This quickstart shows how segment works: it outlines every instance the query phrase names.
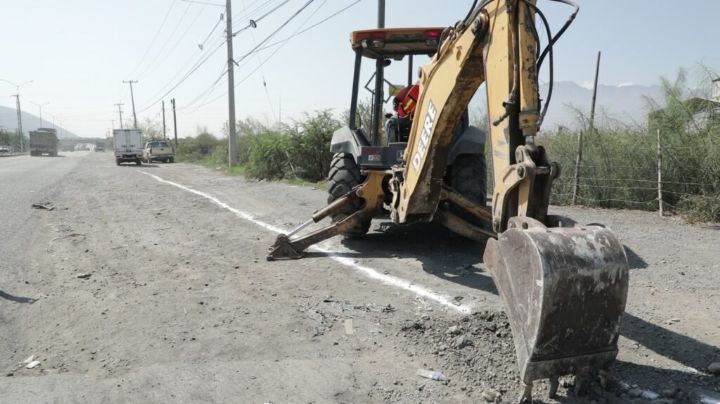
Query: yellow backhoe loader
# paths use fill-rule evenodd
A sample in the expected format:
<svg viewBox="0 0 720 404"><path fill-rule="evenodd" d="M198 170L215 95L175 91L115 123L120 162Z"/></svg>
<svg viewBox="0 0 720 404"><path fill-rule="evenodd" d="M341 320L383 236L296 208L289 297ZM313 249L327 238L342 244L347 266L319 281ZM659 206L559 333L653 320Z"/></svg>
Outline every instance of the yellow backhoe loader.
<svg viewBox="0 0 720 404"><path fill-rule="evenodd" d="M412 28L357 31L351 34L351 43L356 55L349 126L334 133L331 149L336 153L329 176L329 204L289 234L279 236L268 255L268 260L300 258L308 246L338 234L359 235L367 232L372 218L387 214L394 223L437 222L466 237L487 242L483 259L503 299L512 329L520 374L524 387L519 401L531 402L533 380L549 378L551 397L556 393L559 376L569 374L585 375L608 369L616 357L620 321L624 311L628 287L628 265L623 246L609 229L597 224L580 226L568 219L547 215L553 180L560 176L560 168L536 141L551 95L542 102L537 78L543 62L548 61L552 88L553 46L573 20L579 8L570 0L554 0L576 8L564 26L554 36L535 0L475 0L467 16L450 28ZM384 79L384 70L391 62L409 60L408 85L413 83L413 58L416 54L432 56L429 63L421 67L416 108L403 134L403 125L393 124L392 141L383 144L381 133ZM485 206L484 132L467 124L467 106L482 83L486 84L494 182L491 210ZM373 92L373 110L369 129L358 125L358 99L361 59L374 60L376 68ZM332 224L300 236L302 230L330 215ZM541 52L536 22L544 28L548 42Z"/></svg>

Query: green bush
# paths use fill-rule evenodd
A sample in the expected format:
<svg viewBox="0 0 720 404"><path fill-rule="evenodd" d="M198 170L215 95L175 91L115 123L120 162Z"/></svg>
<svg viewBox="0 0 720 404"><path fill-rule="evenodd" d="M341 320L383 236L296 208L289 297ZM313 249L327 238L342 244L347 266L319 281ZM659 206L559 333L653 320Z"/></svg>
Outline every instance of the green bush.
<svg viewBox="0 0 720 404"><path fill-rule="evenodd" d="M285 178L289 172L289 152L291 140L287 134L269 132L264 134L249 137L248 148L248 160L245 166L248 175L255 178L272 180Z"/></svg>
<svg viewBox="0 0 720 404"><path fill-rule="evenodd" d="M296 128L289 131L290 135L289 164L293 176L306 180L315 182L323 180L327 177L332 156L329 147L333 132L341 126L340 122L332 116L329 110L318 111L311 115L306 115L304 120L296 123Z"/></svg>

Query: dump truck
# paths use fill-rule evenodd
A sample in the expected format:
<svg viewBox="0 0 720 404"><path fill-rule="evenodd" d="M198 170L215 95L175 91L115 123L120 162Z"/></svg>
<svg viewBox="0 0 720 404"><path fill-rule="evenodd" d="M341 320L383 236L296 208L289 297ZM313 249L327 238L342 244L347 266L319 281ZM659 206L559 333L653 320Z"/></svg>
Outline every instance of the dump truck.
<svg viewBox="0 0 720 404"><path fill-rule="evenodd" d="M115 154L116 164L119 165L124 162L135 162L136 165L141 165L143 156L143 135L141 131L137 129L113 129L113 143Z"/></svg>
<svg viewBox="0 0 720 404"><path fill-rule="evenodd" d="M30 156L40 156L47 155L55 158L58 154L58 139L55 128L39 128L34 131L30 131L29 137L30 145Z"/></svg>

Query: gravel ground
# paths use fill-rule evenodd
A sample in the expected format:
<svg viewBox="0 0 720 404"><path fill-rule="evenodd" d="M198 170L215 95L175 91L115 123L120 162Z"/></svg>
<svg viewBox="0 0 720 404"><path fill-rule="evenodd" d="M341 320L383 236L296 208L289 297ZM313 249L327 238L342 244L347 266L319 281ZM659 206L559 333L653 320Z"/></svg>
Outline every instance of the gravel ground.
<svg viewBox="0 0 720 404"><path fill-rule="evenodd" d="M517 397L518 379L510 330L495 289L482 263L483 245L464 240L434 226L389 227L376 220L368 237L348 243L334 238L321 247L300 261L266 262L265 255L276 234L267 227L291 228L324 204L325 194L319 189L227 177L206 168L183 164L116 167L110 154L70 154L67 159L80 162L44 193L31 197L53 201L56 210L31 210L24 231L31 242L13 265L1 264L0 281L0 338L1 402L235 402L252 403L511 402ZM564 378L557 400L546 399L547 385L538 382L535 392L538 402L700 402L720 393L720 378L707 371L711 363L720 361L720 250L718 227L693 225L643 212L554 208L555 213L567 214L582 223L601 222L615 230L625 244L632 266L629 302L622 328L619 358L613 368L614 381L605 388L594 382L585 396L576 396L573 378ZM419 369L440 371L449 380L435 381L416 375ZM41 363L31 370L18 365L32 354ZM148 174L183 185L185 189L160 181Z"/></svg>

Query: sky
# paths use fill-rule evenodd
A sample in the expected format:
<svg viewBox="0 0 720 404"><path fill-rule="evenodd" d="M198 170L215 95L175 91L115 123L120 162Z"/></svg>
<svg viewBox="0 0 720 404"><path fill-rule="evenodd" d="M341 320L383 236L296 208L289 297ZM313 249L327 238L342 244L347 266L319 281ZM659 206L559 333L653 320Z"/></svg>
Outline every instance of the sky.
<svg viewBox="0 0 720 404"><path fill-rule="evenodd" d="M172 133L171 97L176 99L178 136L193 136L203 127L220 137L228 115L224 28L222 0L198 0L198 4L180 0L0 0L0 21L4 30L0 38L0 78L19 84L31 80L19 89L24 110L38 115L38 104L44 104L43 117L83 137L105 137L113 125L120 127L116 103L122 103L124 123L133 122L130 89L122 80L135 80L134 93L138 121L162 122L161 100L165 100L168 134ZM348 33L377 26L377 0L361 0L342 13L305 32L298 33L358 0L314 0L283 28L279 27L310 0L232 0L233 32L245 28L234 37L235 61L248 54L235 69L237 119L251 117L269 124L293 121L314 110L333 109L338 115L349 107L353 62ZM611 85L632 84L657 85L661 76L673 78L681 67L692 68L700 63L720 72L720 55L718 51L720 0L581 0L579 17L555 47L555 80L589 83L593 78L596 53L603 51L600 83ZM387 27L447 26L464 17L472 0L387 0ZM545 12L554 30L558 30L572 9L549 0L538 0L538 6ZM0 104L14 108L15 87L0 81ZM396 65L388 74L390 81L404 83L406 69ZM288 38L292 39L251 54L253 47L270 45ZM364 65L364 82L371 75L370 62ZM248 28L250 19L258 20L256 28ZM204 61L190 74L199 61Z"/></svg>

